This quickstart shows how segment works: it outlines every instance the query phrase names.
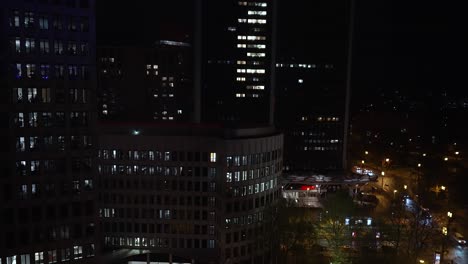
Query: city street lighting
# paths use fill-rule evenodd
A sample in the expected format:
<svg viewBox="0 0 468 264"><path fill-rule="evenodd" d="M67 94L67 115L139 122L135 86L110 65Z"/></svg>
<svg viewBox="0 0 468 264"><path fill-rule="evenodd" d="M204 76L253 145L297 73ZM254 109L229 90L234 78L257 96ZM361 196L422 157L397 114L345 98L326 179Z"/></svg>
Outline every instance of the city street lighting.
<svg viewBox="0 0 468 264"><path fill-rule="evenodd" d="M421 155L425 157L426 155L426 153L424 153Z"/></svg>
<svg viewBox="0 0 468 264"><path fill-rule="evenodd" d="M419 263L425 263L425 261L421 259L420 261L419 259Z"/></svg>
<svg viewBox="0 0 468 264"><path fill-rule="evenodd" d="M420 167L422 166L421 163L418 163L417 166Z"/></svg>
<svg viewBox="0 0 468 264"><path fill-rule="evenodd" d="M363 160L360 162L363 164L366 162Z"/></svg>
<svg viewBox="0 0 468 264"><path fill-rule="evenodd" d="M370 153L367 151L365 151L365 155L368 155Z"/></svg>
<svg viewBox="0 0 468 264"><path fill-rule="evenodd" d="M443 228L442 226L442 231L443 235L447 236L448 232L447 229L448 228L444 226Z"/></svg>
<svg viewBox="0 0 468 264"><path fill-rule="evenodd" d="M386 158L385 161L386 162L388 163L390 160L389 158Z"/></svg>
<svg viewBox="0 0 468 264"><path fill-rule="evenodd" d="M396 190L393 191L394 197L395 199L395 196L398 191Z"/></svg>
<svg viewBox="0 0 468 264"><path fill-rule="evenodd" d="M459 155L459 151L457 151L456 150L455 155Z"/></svg>
<svg viewBox="0 0 468 264"><path fill-rule="evenodd" d="M446 189L446 187L442 185L441 188L442 191L445 191Z"/></svg>
<svg viewBox="0 0 468 264"><path fill-rule="evenodd" d="M452 219L453 213L449 211L448 213L447 211L447 215L450 219L451 217Z"/></svg>
<svg viewBox="0 0 468 264"><path fill-rule="evenodd" d="M444 161L448 161L448 157L444 157Z"/></svg>
<svg viewBox="0 0 468 264"><path fill-rule="evenodd" d="M382 181L382 187L381 187L383 191L384 187L384 180L383 176L385 176L385 172L383 171L381 171Z"/></svg>
<svg viewBox="0 0 468 264"><path fill-rule="evenodd" d="M404 185L404 189L407 190L407 185Z"/></svg>

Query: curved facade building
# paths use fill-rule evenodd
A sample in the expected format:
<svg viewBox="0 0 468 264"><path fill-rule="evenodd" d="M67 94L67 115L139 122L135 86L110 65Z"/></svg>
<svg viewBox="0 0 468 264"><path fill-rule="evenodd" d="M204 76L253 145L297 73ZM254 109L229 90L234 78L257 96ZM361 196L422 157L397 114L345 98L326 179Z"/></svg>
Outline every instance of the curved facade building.
<svg viewBox="0 0 468 264"><path fill-rule="evenodd" d="M119 263L138 260L195 263L269 263L271 258L270 246L266 242L266 214L269 208L280 196L277 179L281 176L283 136L271 128L226 130L219 128L195 126L178 127L102 125L100 134L98 162L99 211L101 235L104 249L113 249L114 260Z"/></svg>

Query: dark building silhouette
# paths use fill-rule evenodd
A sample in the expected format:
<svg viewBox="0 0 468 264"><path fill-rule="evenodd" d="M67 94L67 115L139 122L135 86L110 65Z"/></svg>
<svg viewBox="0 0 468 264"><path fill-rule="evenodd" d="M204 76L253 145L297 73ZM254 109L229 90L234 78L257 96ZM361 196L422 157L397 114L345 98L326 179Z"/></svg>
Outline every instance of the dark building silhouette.
<svg viewBox="0 0 468 264"><path fill-rule="evenodd" d="M74 1L20 1L6 0L0 2L0 73L1 77L0 100L0 122L2 126L0 148L0 213L1 217L0 232L0 263L48 263L67 262L94 263L94 255L97 250L96 231L95 183L93 167L95 139L94 134L95 110L95 2L86 0Z"/></svg>
<svg viewBox="0 0 468 264"><path fill-rule="evenodd" d="M279 128L285 132L285 171L318 171L341 170L343 166L343 155L345 116L345 107L346 85L343 79L343 73L332 64L276 63L277 69L278 94L277 105L278 109L276 117Z"/></svg>
<svg viewBox="0 0 468 264"><path fill-rule="evenodd" d="M311 171L322 172L343 170L346 166L346 142L347 138L349 90L350 66L350 27L351 1L316 1L292 0L290 1L279 1L278 17L284 19L279 21L278 34L278 59L276 63L276 97L275 124L285 135L285 145L284 162L286 171Z"/></svg>
<svg viewBox="0 0 468 264"><path fill-rule="evenodd" d="M103 46L98 48L98 79L99 113L100 119L109 120L158 121L189 121L193 107L192 84L191 74L192 68L190 44L177 41L161 40L152 45L144 46L138 45L116 46Z"/></svg>
<svg viewBox="0 0 468 264"><path fill-rule="evenodd" d="M198 1L196 20L195 51L195 61L199 69L195 68L195 75L201 87L196 87L201 93L201 120L208 122L219 122L231 125L261 125L273 123L274 69L273 65L275 52L275 1Z"/></svg>

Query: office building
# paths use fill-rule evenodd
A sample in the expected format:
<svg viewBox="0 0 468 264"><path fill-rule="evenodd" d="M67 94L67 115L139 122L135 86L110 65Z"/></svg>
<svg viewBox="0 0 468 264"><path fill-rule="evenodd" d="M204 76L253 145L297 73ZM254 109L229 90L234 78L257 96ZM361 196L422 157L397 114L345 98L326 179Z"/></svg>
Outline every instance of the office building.
<svg viewBox="0 0 468 264"><path fill-rule="evenodd" d="M278 89L276 120L279 129L285 133L285 142L284 165L286 171L314 171L318 172L337 171L343 169L343 157L345 132L344 128L345 120L345 104L346 88L345 83L340 78L340 69L336 69L336 65L330 63L326 64L279 62L276 65Z"/></svg>
<svg viewBox="0 0 468 264"><path fill-rule="evenodd" d="M41 0L5 0L0 2L0 58L1 87L0 92L0 122L2 126L0 148L0 216L0 263L58 263L63 262L94 263L94 256L97 251L96 230L95 183L93 170L95 138L94 133L95 112L94 108L95 78L95 20L94 1L88 0L49 1Z"/></svg>
<svg viewBox="0 0 468 264"><path fill-rule="evenodd" d="M352 8L351 1L317 1L292 0L279 2L278 16L285 19L280 21L278 29L278 58L275 63L276 69L276 97L275 126L285 134L285 149L284 158L285 170L291 172L308 172L325 173L333 171L343 171L346 167L346 148L350 92L351 64Z"/></svg>
<svg viewBox="0 0 468 264"><path fill-rule="evenodd" d="M282 169L282 135L277 133L273 128L231 129L206 125L191 125L117 124L107 123L100 126L98 167L99 203L99 212L104 248L109 251L104 254L109 262L124 263L128 261L160 261L184 263L269 263L274 257L271 221L272 208L280 195L279 182Z"/></svg>
<svg viewBox="0 0 468 264"><path fill-rule="evenodd" d="M193 106L191 67L190 43L166 40L161 40L151 45L102 46L98 48L98 79L99 117L103 120L119 120L173 122L186 122L190 119Z"/></svg>
<svg viewBox="0 0 468 264"><path fill-rule="evenodd" d="M217 122L235 126L269 125L273 124L274 66L274 60L275 48L274 43L275 33L275 1L198 1L196 20L194 48L195 56L195 73L196 85L195 94L201 90L201 120L207 122Z"/></svg>

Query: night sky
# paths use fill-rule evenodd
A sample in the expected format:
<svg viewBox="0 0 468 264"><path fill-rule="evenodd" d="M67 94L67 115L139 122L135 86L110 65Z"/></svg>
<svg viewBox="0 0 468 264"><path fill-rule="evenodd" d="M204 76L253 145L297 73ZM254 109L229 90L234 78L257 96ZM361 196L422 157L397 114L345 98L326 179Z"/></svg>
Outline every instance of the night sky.
<svg viewBox="0 0 468 264"><path fill-rule="evenodd" d="M440 2L374 0L376 1L356 1L356 13L353 66L353 102L358 103L363 100L369 100L381 91L398 90L411 96L438 94L445 89L452 95L466 95L466 79L462 77L466 69L465 52L459 53L467 44L463 37L468 31L462 26L468 24L465 17L460 14L463 9L459 6L446 5L441 7ZM302 57L307 61L330 62L340 63L345 57L339 52L346 37L347 14L342 1L336 0L331 1L321 0L316 1L302 0L279 0L278 35L279 58L291 56ZM136 5L129 7L128 2L116 1L98 1L97 16L98 44L147 42L167 38L189 41L191 33L193 2L188 0L172 0L170 1L141 1Z"/></svg>

